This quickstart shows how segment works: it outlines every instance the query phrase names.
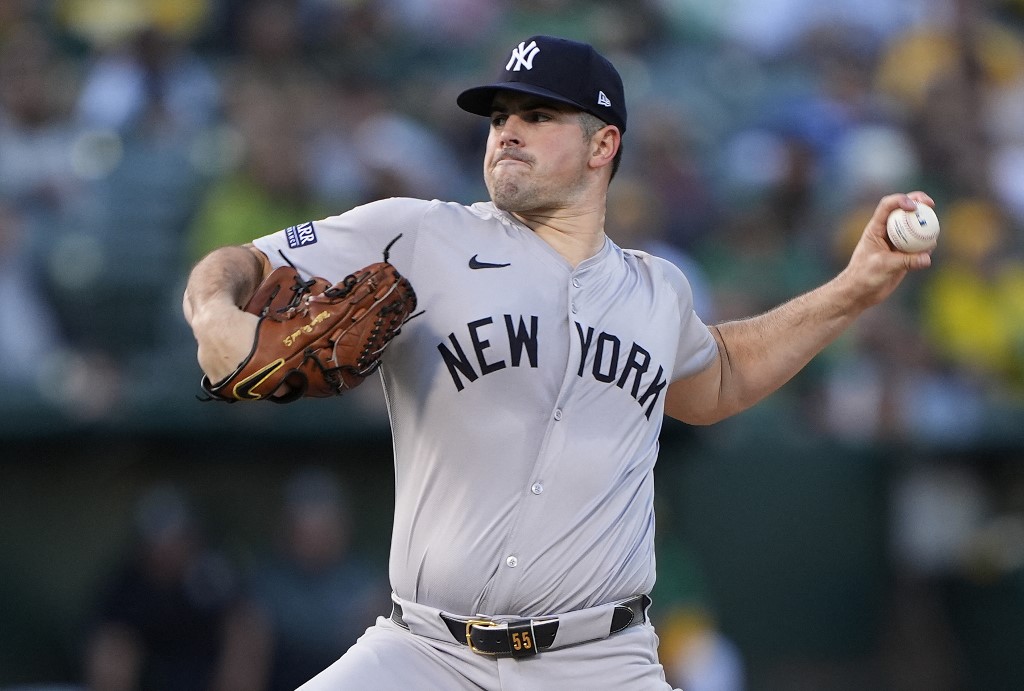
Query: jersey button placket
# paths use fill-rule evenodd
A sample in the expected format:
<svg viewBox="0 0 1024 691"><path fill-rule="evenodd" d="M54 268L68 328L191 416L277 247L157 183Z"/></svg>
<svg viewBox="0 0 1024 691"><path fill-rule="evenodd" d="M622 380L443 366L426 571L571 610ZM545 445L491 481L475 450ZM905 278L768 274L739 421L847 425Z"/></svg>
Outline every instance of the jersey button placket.
<svg viewBox="0 0 1024 691"><path fill-rule="evenodd" d="M578 297L578 292L582 285L582 281L577 275L571 278L571 285L574 290L570 298L570 303L569 307L572 314L577 314L579 310Z"/></svg>
<svg viewBox="0 0 1024 691"><path fill-rule="evenodd" d="M579 310L578 301L578 294L579 290L582 286L582 280L577 276L573 276L570 282L573 289L570 293L569 309L572 314L577 314ZM556 422L560 422L563 418L563 408L559 407L554 410L553 417ZM535 495L539 495L543 490L543 486L538 483L532 486L531 490Z"/></svg>

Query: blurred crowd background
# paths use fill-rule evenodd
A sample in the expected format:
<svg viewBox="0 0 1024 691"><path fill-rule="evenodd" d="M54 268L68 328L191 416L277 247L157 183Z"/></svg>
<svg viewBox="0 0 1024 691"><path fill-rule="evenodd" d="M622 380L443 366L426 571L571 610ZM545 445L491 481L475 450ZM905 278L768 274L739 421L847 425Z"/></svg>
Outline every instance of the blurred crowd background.
<svg viewBox="0 0 1024 691"><path fill-rule="evenodd" d="M943 231L931 270L910 276L892 300L872 310L783 390L752 410L709 429L667 424L659 470L659 581L652 610L669 679L689 691L995 691L1024 689L1024 3L1019 0L588 0L1 0L0 25L0 687L102 691L289 690L337 657L389 605L386 566L393 492L387 420L376 381L341 399L279 406L230 406L196 401L199 369L179 304L187 270L203 253L386 196L436 197L469 203L486 198L479 169L487 124L453 105L459 90L495 76L512 45L544 32L591 41L621 68L631 114L623 167L612 185L607 230L616 241L676 260L692 280L699 314L709 323L758 313L840 271L876 200L885 193L923 188L935 198Z"/></svg>

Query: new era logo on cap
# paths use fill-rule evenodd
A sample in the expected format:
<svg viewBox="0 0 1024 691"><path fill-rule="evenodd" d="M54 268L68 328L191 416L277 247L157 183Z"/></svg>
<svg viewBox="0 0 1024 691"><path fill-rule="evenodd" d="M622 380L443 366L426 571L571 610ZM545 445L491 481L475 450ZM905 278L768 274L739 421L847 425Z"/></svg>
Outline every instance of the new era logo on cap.
<svg viewBox="0 0 1024 691"><path fill-rule="evenodd" d="M532 94L570 105L594 115L625 133L626 113L623 85L620 76L612 64L588 44L550 36L535 36L519 43L512 50L500 77L492 84L469 89L461 93L457 100L459 106L468 112L485 116L490 116L494 96L498 91L507 90Z"/></svg>

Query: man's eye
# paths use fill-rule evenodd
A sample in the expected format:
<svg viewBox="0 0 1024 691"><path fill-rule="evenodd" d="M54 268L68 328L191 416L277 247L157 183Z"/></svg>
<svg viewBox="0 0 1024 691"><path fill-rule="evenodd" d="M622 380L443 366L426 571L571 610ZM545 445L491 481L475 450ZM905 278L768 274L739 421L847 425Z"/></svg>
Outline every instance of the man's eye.
<svg viewBox="0 0 1024 691"><path fill-rule="evenodd" d="M506 122L508 115L493 115L491 119L491 126L497 127L502 125Z"/></svg>

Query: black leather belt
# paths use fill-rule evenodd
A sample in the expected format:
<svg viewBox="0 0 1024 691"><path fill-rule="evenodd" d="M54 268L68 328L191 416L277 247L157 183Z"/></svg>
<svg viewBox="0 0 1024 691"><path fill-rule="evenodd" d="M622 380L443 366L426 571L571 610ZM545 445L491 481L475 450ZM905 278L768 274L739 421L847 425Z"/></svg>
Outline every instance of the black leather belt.
<svg viewBox="0 0 1024 691"><path fill-rule="evenodd" d="M559 619L555 617L539 617L535 619L520 619L498 622L487 619L457 617L441 613L440 616L456 641L469 647L474 653L493 656L509 656L514 658L531 657L552 646L559 626ZM608 635L616 633L646 620L646 610L651 602L651 598L644 593L617 604L614 609ZM394 602L390 620L405 629L409 628L403 618L402 606Z"/></svg>

